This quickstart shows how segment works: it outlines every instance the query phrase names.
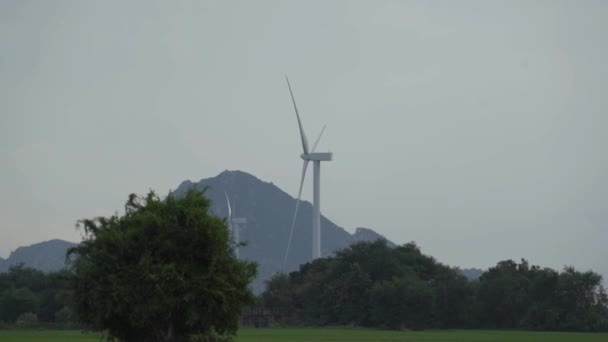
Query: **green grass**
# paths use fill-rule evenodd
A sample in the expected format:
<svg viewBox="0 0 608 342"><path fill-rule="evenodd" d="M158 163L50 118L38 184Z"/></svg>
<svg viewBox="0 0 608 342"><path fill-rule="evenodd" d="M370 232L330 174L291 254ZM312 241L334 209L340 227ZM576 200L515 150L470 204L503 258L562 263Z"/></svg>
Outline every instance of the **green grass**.
<svg viewBox="0 0 608 342"><path fill-rule="evenodd" d="M16 331L10 330L0 330L0 341L5 342L63 342L61 341L72 342L99 341L99 335L95 334L84 334L79 331L49 330L20 330Z"/></svg>
<svg viewBox="0 0 608 342"><path fill-rule="evenodd" d="M338 341L361 342L391 341L410 342L564 342L568 341L577 342L608 342L608 334L563 333L547 332L501 331L484 331L464 330L442 331L406 332L360 329L334 328L283 329L278 328L276 329L240 329L236 342L263 342L267 341L271 342ZM58 342L62 341L73 342L99 341L99 335L93 334L83 334L78 331L20 331L0 330L0 342Z"/></svg>
<svg viewBox="0 0 608 342"><path fill-rule="evenodd" d="M388 341L415 342L534 342L564 342L568 341L579 342L608 342L608 334L563 333L547 332L501 331L449 330L437 331L408 332L375 330L365 329L312 328L310 329L240 329L237 342L270 341L287 341L292 342L315 341L338 341L361 342Z"/></svg>

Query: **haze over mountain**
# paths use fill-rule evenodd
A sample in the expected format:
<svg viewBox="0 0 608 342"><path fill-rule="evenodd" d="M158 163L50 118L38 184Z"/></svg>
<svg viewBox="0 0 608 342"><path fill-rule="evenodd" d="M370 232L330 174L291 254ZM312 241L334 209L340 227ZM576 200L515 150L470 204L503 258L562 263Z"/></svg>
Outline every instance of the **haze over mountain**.
<svg viewBox="0 0 608 342"><path fill-rule="evenodd" d="M75 243L57 239L45 241L26 246L19 247L12 252L7 259L0 258L0 272L5 272L12 266L20 264L47 272L61 269L65 267L66 255L67 249L75 245Z"/></svg>

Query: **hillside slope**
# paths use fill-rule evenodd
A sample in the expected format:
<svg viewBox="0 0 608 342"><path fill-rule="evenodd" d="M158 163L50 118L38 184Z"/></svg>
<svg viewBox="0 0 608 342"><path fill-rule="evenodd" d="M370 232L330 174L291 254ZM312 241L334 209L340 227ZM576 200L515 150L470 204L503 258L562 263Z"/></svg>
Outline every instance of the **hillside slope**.
<svg viewBox="0 0 608 342"><path fill-rule="evenodd" d="M212 210L215 215L227 218L226 192L230 198L233 208L233 217L242 217L247 219L247 224L240 232L241 241L247 242L247 246L240 248L240 258L259 262L259 275L253 285L256 292L263 290L263 282L277 272L281 271L296 201L293 197L271 183L261 181L253 175L240 171L224 171L215 177L204 179L196 183L185 181L172 193L178 197L194 186L200 189L207 187L206 195L212 200ZM293 236L291 251L287 260L285 271L289 272L298 268L300 264L310 261L312 250L311 244L312 206L310 202L304 201L300 204L298 216ZM321 238L322 256L327 256L358 241L371 241L385 237L367 228L358 228L355 234L351 234L322 215L321 222Z"/></svg>
<svg viewBox="0 0 608 342"><path fill-rule="evenodd" d="M11 252L7 259L0 259L0 272L4 272L8 270L10 266L16 265L21 263L26 266L41 270L46 272L59 270L65 267L65 261L67 249L75 245L75 243L57 239L55 239L26 246L18 247L15 251Z"/></svg>

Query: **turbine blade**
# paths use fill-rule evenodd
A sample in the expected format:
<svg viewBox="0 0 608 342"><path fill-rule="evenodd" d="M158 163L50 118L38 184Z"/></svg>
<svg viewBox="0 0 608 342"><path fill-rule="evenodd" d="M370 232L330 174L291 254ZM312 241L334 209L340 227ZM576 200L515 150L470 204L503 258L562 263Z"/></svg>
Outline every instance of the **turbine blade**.
<svg viewBox="0 0 608 342"><path fill-rule="evenodd" d="M300 132L304 154L308 154L309 152L308 145L308 141L305 134L301 121L293 93L288 79L287 76L285 76L288 86L292 100L296 114Z"/></svg>
<svg viewBox="0 0 608 342"><path fill-rule="evenodd" d="M304 160L302 172L300 185L297 199L291 228L288 242L287 247L284 258L283 267L284 271L286 263L289 253L293 234L298 211L302 192L304 182L308 164L309 160Z"/></svg>
<svg viewBox="0 0 608 342"><path fill-rule="evenodd" d="M228 219L231 223L232 217L232 215L230 203L227 193L225 192L226 202L227 200L228 217Z"/></svg>
<svg viewBox="0 0 608 342"><path fill-rule="evenodd" d="M311 152L312 153L314 153L319 142L324 131L326 127L326 125L324 125L320 133L313 146L313 148Z"/></svg>

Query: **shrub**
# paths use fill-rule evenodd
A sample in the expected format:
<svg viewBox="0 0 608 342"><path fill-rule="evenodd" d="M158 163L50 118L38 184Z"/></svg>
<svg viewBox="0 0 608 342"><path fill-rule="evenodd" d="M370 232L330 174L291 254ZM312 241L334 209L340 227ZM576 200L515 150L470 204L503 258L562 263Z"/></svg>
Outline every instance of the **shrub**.
<svg viewBox="0 0 608 342"><path fill-rule="evenodd" d="M36 314L32 312L25 312L18 316L18 317L15 323L18 327L23 328L27 328L36 326L38 323L38 318Z"/></svg>

